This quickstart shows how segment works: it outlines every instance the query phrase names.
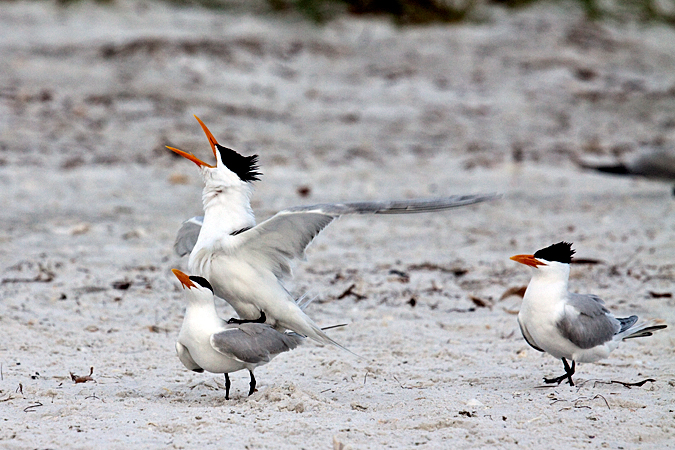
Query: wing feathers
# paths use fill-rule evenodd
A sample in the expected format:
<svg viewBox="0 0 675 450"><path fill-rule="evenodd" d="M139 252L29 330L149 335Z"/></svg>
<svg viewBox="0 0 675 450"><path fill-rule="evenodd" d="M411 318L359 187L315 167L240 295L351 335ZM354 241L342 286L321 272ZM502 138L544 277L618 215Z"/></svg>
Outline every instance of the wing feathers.
<svg viewBox="0 0 675 450"><path fill-rule="evenodd" d="M621 322L612 316L604 305L604 301L595 295L586 295L570 293L563 317L558 321L557 326L563 336L582 349L588 349L609 342L621 329Z"/></svg>
<svg viewBox="0 0 675 450"><path fill-rule="evenodd" d="M334 219L344 214L404 214L432 212L455 208L492 200L500 198L499 194L486 194L484 195L459 195L437 198L374 202L357 202L330 204L320 204L305 206L297 206L279 212L273 217L251 229L237 233L237 235L252 234L258 228L258 234L266 234L277 233L287 239L288 235L284 234L290 229L296 231L285 247L278 248L277 252L284 255L286 259L301 258L304 254L304 250L314 237ZM177 235L174 245L174 249L179 256L183 256L191 252L196 242L204 217L195 217L184 222ZM288 267L281 267L280 273L288 273Z"/></svg>
<svg viewBox="0 0 675 450"><path fill-rule="evenodd" d="M210 339L211 345L218 352L246 363L255 364L269 361L278 354L296 348L303 338L297 335L278 332L267 324L248 323L213 334Z"/></svg>

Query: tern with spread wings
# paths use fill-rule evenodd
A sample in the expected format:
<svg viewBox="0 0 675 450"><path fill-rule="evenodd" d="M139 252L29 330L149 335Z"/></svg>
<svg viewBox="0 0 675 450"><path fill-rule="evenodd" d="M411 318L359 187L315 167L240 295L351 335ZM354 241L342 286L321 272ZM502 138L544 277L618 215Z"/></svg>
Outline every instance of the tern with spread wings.
<svg viewBox="0 0 675 450"><path fill-rule="evenodd" d="M242 320L257 320L264 311L269 324L280 330L288 329L321 343L334 345L343 348L321 330L299 307L282 283L283 278L290 275L292 261L303 257L306 248L320 231L340 216L347 214L388 214L419 213L443 210L495 199L497 195L462 195L439 198L396 201L323 204L290 208L279 212L269 219L257 225L250 205L251 183L259 179L256 155L246 157L219 144L202 121L197 118L208 138L216 161L215 166L205 163L193 155L174 148L168 148L198 165L204 182L203 199L204 217L187 220L178 234L175 249L180 254L190 253L188 265L190 271L209 279L217 296L229 302Z"/></svg>

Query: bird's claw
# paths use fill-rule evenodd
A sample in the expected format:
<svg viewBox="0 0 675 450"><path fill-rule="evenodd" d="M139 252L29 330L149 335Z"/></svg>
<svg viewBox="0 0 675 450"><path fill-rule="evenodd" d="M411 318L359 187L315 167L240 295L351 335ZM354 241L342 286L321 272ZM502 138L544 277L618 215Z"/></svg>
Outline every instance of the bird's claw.
<svg viewBox="0 0 675 450"><path fill-rule="evenodd" d="M566 374L555 378L544 378L544 382L548 384L557 384L559 385L566 377L567 379L567 375Z"/></svg>

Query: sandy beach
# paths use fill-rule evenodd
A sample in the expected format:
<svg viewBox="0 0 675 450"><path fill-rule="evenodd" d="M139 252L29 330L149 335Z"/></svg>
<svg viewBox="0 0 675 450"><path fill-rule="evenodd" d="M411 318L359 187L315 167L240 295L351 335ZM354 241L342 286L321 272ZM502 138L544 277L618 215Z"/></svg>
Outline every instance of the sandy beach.
<svg viewBox="0 0 675 450"><path fill-rule="evenodd" d="M319 27L298 19L173 6L163 3L126 1L105 5L82 3L63 8L48 2L1 2L0 7L0 427L0 448L66 448L407 449L562 448L675 449L675 201L668 183L601 175L578 168L579 158L612 160L630 155L645 145L675 145L675 29L659 24L637 25L587 22L573 7L550 5L510 11L493 8L483 22L398 28L384 19L345 17ZM190 373L180 363L173 348L185 309L185 295L170 269L186 270L188 260L173 253L173 239L183 220L201 213L201 180L195 165L164 149L169 144L208 160L211 150L193 114L199 115L223 145L260 157L261 178L251 201L259 222L284 208L300 204L498 192L502 199L438 214L341 217L316 238L288 285L294 294L317 297L306 312L321 326L349 323L329 335L363 358L309 342L257 369L258 390L248 398L248 372L232 373L231 399L226 401L223 375ZM516 317L531 271L508 257L531 252L562 240L573 242L581 263L571 265L570 290L600 295L615 315L664 320L670 327L648 338L626 341L604 361L577 366L576 387L543 385L543 378L562 374L561 362L529 347L520 334ZM222 301L218 309L225 319L234 312ZM75 383L70 375L85 377L93 367L90 381Z"/></svg>

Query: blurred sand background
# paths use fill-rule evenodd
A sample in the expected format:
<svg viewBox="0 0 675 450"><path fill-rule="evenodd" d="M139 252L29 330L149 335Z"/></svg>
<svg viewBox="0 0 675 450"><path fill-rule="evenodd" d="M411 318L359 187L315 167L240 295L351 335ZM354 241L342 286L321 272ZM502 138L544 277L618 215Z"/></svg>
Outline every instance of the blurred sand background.
<svg viewBox="0 0 675 450"><path fill-rule="evenodd" d="M319 27L303 19L137 1L104 4L79 3L63 8L47 2L1 2L0 11L0 448L335 448L566 448L659 449L675 447L675 363L672 327L650 338L626 342L604 362L578 366L575 386L542 387L542 377L561 374L561 363L526 346L515 321L521 298L508 293L528 283L530 271L507 258L563 240L574 241L578 258L590 261L572 266L571 290L599 294L617 315L636 314L675 325L675 205L669 184L599 175L578 169L576 158L612 159L629 155L644 145L672 146L675 141L675 29L661 24L589 22L574 5L548 4L518 10L490 9L483 21L398 28L387 19L343 16ZM259 221L293 204L502 192L501 201L430 215L340 218L316 239L290 285L295 293L317 296L307 312L320 324L350 323L330 335L365 359L309 342L256 370L259 391L247 398L248 373L232 374L232 399L226 402L223 377L186 371L173 351L185 306L184 295L170 269L187 267L171 248L181 221L201 212L201 182L195 166L163 148L174 145L208 160L210 150L193 114L203 119L221 143L246 154L259 153L263 175L252 201ZM92 366L94 382L74 383L69 373L86 376ZM632 389L610 381L637 382L651 377L654 381Z"/></svg>

